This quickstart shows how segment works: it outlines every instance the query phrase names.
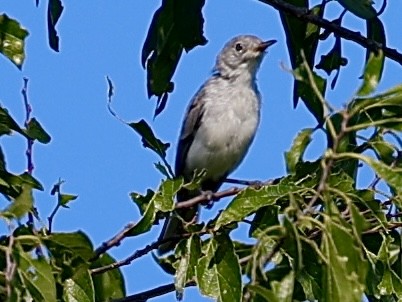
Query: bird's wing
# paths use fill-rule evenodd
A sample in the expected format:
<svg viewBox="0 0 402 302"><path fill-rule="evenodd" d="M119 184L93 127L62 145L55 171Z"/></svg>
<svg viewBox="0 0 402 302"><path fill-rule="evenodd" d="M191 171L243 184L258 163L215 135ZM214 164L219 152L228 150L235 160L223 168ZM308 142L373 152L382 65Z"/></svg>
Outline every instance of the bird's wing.
<svg viewBox="0 0 402 302"><path fill-rule="evenodd" d="M175 169L176 176L183 175L185 167L185 161L188 152L193 141L197 131L200 126L201 118L204 113L205 93L204 85L197 93L193 98L187 110L186 118L183 123L179 140L176 154Z"/></svg>

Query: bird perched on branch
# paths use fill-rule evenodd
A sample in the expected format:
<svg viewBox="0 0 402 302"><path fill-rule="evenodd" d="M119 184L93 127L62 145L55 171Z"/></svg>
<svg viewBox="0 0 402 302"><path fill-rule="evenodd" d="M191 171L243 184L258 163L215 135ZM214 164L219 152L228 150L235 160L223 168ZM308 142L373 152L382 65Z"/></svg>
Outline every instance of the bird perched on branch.
<svg viewBox="0 0 402 302"><path fill-rule="evenodd" d="M195 171L206 171L201 183L201 190L216 192L229 174L238 167L245 156L254 138L260 119L261 98L256 83L256 74L268 47L274 44L276 40L263 41L258 37L250 35L242 35L234 38L227 43L217 57L212 76L204 83L189 104L182 126L177 149L175 170L176 176L183 176L186 181L191 181ZM199 207L180 209L176 215L170 217L166 220L159 240L184 233L184 223L194 221L198 215ZM182 202L199 195L199 190L191 191L182 188L177 195L177 202ZM163 254L173 249L177 242L171 241L161 245L158 250L159 254Z"/></svg>

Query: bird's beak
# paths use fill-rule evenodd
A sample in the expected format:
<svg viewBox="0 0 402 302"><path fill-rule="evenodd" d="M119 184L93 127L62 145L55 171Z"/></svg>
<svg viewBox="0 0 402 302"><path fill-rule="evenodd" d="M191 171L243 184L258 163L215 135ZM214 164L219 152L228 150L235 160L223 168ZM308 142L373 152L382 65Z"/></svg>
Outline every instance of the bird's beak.
<svg viewBox="0 0 402 302"><path fill-rule="evenodd" d="M269 40L267 41L262 42L256 47L256 51L260 52L264 52L266 49L277 42L276 40Z"/></svg>

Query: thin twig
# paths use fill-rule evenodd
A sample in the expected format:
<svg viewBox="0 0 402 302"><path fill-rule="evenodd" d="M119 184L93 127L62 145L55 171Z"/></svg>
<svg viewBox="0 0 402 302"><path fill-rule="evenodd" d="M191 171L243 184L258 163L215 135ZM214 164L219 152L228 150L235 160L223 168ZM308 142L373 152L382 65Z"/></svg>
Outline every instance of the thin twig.
<svg viewBox="0 0 402 302"><path fill-rule="evenodd" d="M23 80L24 82L23 87L21 92L23 97L24 104L25 110L25 118L24 125L27 130L29 125L29 124L31 117L30 117L32 110L32 108L29 102L28 95L28 78L24 78ZM27 172L32 175L34 167L33 162L32 155L34 140L29 138L27 138L27 148L26 152L27 160Z"/></svg>
<svg viewBox="0 0 402 302"><path fill-rule="evenodd" d="M136 224L135 222L130 222L125 226L123 230L114 236L110 239L102 243L102 245L95 250L95 256L89 261L94 261L96 260L103 254L113 247L118 246L122 243L120 242L129 235L129 233Z"/></svg>

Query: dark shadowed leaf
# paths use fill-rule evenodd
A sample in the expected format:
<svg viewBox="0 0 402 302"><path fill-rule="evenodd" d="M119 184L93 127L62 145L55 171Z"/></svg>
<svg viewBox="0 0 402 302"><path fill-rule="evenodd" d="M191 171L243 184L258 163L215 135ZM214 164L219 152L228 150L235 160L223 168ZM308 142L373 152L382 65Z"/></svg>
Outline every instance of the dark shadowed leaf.
<svg viewBox="0 0 402 302"><path fill-rule="evenodd" d="M275 302L279 302L282 300L279 300L277 296L274 294L272 290L266 288L266 287L259 285L249 285L248 284L247 289L253 292L259 296L264 299L264 301Z"/></svg>
<svg viewBox="0 0 402 302"><path fill-rule="evenodd" d="M372 5L374 1L370 0L337 0L343 7L352 13L361 18L366 19L371 19L375 17L377 13L376 12Z"/></svg>
<svg viewBox="0 0 402 302"><path fill-rule="evenodd" d="M167 97L167 93L173 91L173 83L170 81L174 73L183 50L188 51L199 45L205 45L207 41L203 35L203 26L204 20L202 16L202 9L206 0L164 0L161 6L154 14L142 51L142 64L147 70L147 79L148 97L155 95L159 97L155 115L159 114L166 105Z"/></svg>
<svg viewBox="0 0 402 302"><path fill-rule="evenodd" d="M138 122L133 122L128 124L131 128L135 130L141 137L141 140L144 147L152 150L158 155L162 158L166 158L166 150L169 148L170 144L168 143L163 143L160 139L156 138L151 128L147 123L145 120L141 120Z"/></svg>
<svg viewBox="0 0 402 302"><path fill-rule="evenodd" d="M58 21L64 9L61 0L49 0L47 14L47 21L48 33L49 45L54 51L58 52L59 50L59 37L56 28L55 28Z"/></svg>
<svg viewBox="0 0 402 302"><path fill-rule="evenodd" d="M316 66L317 69L321 69L325 71L328 75L330 75L332 71L336 70L336 74L331 84L331 89L334 89L337 79L339 75L341 66L346 66L346 65L348 61L346 58L342 57L341 46L341 38L337 37L335 41L334 46L326 55L322 55L320 61Z"/></svg>
<svg viewBox="0 0 402 302"><path fill-rule="evenodd" d="M25 58L25 38L29 35L28 31L21 27L21 26L16 20L9 18L5 13L0 16L0 52L4 55L20 69L21 69L23 63Z"/></svg>
<svg viewBox="0 0 402 302"><path fill-rule="evenodd" d="M302 99L309 111L313 114L317 121L321 125L324 121L324 105L317 94L319 92L323 98L325 96L326 86L326 80L311 70L307 71L304 66L300 65L300 67L295 70L296 77L299 78L297 88L298 88L297 93ZM310 81L308 73L311 72L313 78L313 82ZM317 90L313 89L313 85L317 86Z"/></svg>
<svg viewBox="0 0 402 302"><path fill-rule="evenodd" d="M297 69L303 62L301 52L303 52L311 69L314 65L314 60L319 38L319 27L310 23L306 23L295 17L282 12L280 12L283 27L284 27L286 38L292 69ZM294 82L293 95L293 105L296 107L299 97L301 97L299 86L299 82L295 80ZM287 2L296 6L307 8L309 8L309 0L288 0ZM324 12L325 2L312 8L312 12L318 16L322 16Z"/></svg>
<svg viewBox="0 0 402 302"><path fill-rule="evenodd" d="M50 143L51 139L50 135L46 132L38 121L34 118L32 118L29 122L26 130L26 134L32 139L37 140L42 143L45 144Z"/></svg>
<svg viewBox="0 0 402 302"><path fill-rule="evenodd" d="M265 230L269 227L273 226L274 225L279 225L278 215L279 211L279 207L274 205L270 205L272 206L267 206L259 209L256 213L251 224L249 232L249 236L251 237L258 238L261 234L265 234Z"/></svg>
<svg viewBox="0 0 402 302"><path fill-rule="evenodd" d="M212 237L203 248L203 255L199 260L196 271L197 279L201 293L218 301L225 302L240 302L242 297L241 284L241 275L240 266L234 250L232 242L227 234L220 234Z"/></svg>

